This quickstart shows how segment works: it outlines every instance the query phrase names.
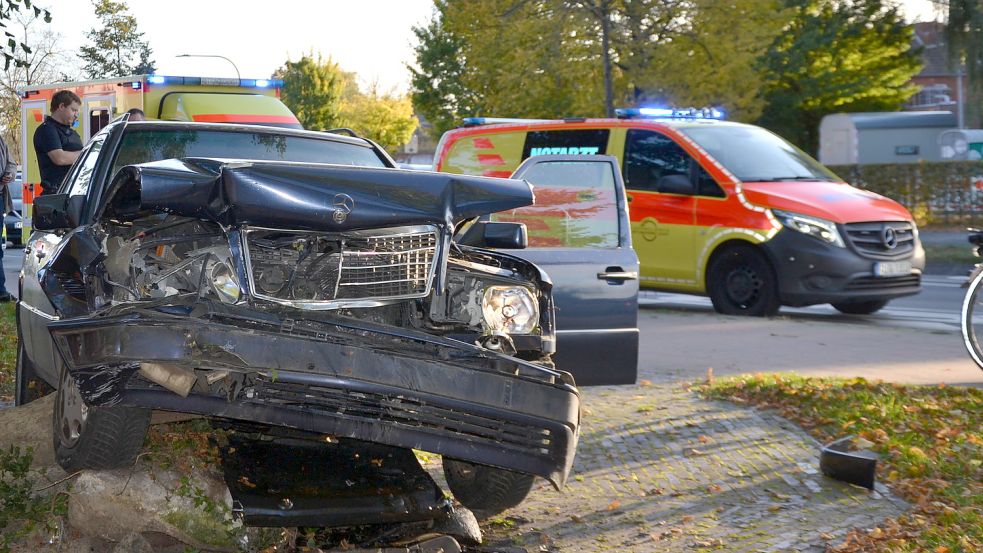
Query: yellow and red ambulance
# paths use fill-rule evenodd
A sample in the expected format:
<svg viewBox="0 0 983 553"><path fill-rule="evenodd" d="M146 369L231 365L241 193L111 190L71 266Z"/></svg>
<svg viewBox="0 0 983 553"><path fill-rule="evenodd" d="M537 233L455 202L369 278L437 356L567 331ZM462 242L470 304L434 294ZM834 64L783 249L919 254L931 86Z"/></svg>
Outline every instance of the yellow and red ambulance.
<svg viewBox="0 0 983 553"><path fill-rule="evenodd" d="M636 108L618 111L618 119L525 120L477 118L465 119L465 127L446 132L438 144L433 167L435 171L507 177L525 159L534 155L609 154L619 159L628 194L632 242L640 260L640 286L650 289L708 295L720 313L770 316L782 305L797 306L826 303L847 314L875 313L891 299L918 293L925 257L912 215L897 202L850 185L784 139L760 127L725 121L716 109L686 110ZM538 232L530 229L530 245L548 246L552 239L548 225Z"/></svg>
<svg viewBox="0 0 983 553"><path fill-rule="evenodd" d="M115 118L133 108L144 110L148 120L189 121L255 124L296 128L302 128L294 114L279 100L282 81L270 79L254 79L191 77L156 75L133 75L124 77L78 82L66 82L18 88L18 94L21 100L21 158L23 169L23 244L31 233L30 216L34 196L40 193L40 176L33 141L34 132L50 111L50 99L58 90L70 90L80 97L82 103L77 129L84 143Z"/></svg>

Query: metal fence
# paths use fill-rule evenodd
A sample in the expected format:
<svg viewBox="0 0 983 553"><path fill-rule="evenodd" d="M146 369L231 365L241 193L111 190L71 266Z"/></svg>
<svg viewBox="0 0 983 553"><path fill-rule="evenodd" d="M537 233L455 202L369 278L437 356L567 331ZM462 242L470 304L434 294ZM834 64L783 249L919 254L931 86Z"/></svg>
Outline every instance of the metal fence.
<svg viewBox="0 0 983 553"><path fill-rule="evenodd" d="M829 168L853 185L894 199L909 209L920 226L928 224L949 225L983 225L983 163L975 162L923 162L911 164L889 164L830 166Z"/></svg>

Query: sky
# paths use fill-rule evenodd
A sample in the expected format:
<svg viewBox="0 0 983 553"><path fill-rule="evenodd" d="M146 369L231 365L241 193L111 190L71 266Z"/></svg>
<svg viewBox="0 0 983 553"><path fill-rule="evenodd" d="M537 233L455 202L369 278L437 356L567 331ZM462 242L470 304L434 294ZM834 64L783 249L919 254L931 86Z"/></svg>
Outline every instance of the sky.
<svg viewBox="0 0 983 553"><path fill-rule="evenodd" d="M378 83L381 91L407 92L410 77L405 64L413 61L413 26L426 24L431 18L433 0L125 0L140 30L150 45L160 74L194 76L235 77L237 73L230 62L217 58L177 58L181 54L203 54L223 56L232 60L243 78L267 78L288 59L295 60L311 52L333 58L344 70L356 72L362 84ZM89 0L38 0L35 4L48 8L52 14L51 30L62 35L64 50L75 51L87 42L84 33L98 24Z"/></svg>
<svg viewBox="0 0 983 553"><path fill-rule="evenodd" d="M405 65L413 61L413 46L416 42L411 27L426 24L432 16L432 0L125 0L140 29L152 48L159 73L168 75L234 77L237 73L230 62L219 58L177 58L181 54L200 54L224 56L232 61L243 78L267 78L288 59L296 60L306 53L319 53L336 61L344 70L356 72L362 85L378 84L382 92L406 93L409 88L409 74ZM63 37L63 50L74 51L87 42L84 33L98 24L91 3L87 0L38 0L36 4L50 9L53 17L51 29ZM930 20L936 18L931 0L903 0L901 4L910 20Z"/></svg>

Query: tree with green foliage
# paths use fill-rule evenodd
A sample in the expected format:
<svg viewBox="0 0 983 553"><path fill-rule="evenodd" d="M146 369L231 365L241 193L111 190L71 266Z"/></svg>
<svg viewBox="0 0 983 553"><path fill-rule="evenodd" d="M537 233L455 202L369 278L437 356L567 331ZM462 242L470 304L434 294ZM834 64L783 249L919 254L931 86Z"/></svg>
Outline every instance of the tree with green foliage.
<svg viewBox="0 0 983 553"><path fill-rule="evenodd" d="M473 92L466 87L464 80L466 69L465 61L460 54L464 41L446 29L443 23L443 13L445 2L437 0L434 16L428 25L412 28L418 42L415 48L416 64L407 66L411 75L412 104L417 112L424 115L431 124L435 138L456 126L460 118L476 112L477 100Z"/></svg>
<svg viewBox="0 0 983 553"><path fill-rule="evenodd" d="M787 4L794 14L783 32L759 61L766 104L758 123L777 132L813 154L818 150L818 126L823 116L836 112L896 111L918 89L908 81L921 70L920 52L910 48L914 29L906 23L895 3L883 0L792 0Z"/></svg>
<svg viewBox="0 0 983 553"><path fill-rule="evenodd" d="M281 100L296 116L305 129L322 130L339 126L339 113L341 97L346 83L346 76L339 66L330 58L324 60L319 53L316 58L311 54L302 56L296 63L289 60L273 75L277 78L282 79Z"/></svg>
<svg viewBox="0 0 983 553"><path fill-rule="evenodd" d="M719 106L724 108L729 119L750 122L760 117L765 104L756 62L782 32L790 17L790 10L784 6L783 0L731 0L725 4L712 0L695 0L688 6L685 24L674 33L673 39L660 46L647 63L648 69L637 71L642 89L654 96L669 99L669 103L685 107Z"/></svg>
<svg viewBox="0 0 983 553"><path fill-rule="evenodd" d="M8 22L15 18L19 14L23 14L22 6L26 12L33 12L34 17L42 17L45 23L51 23L51 16L49 10L37 7L31 0L0 0L0 25L7 39L5 43L0 43L0 52L4 57L4 69L8 70L12 62L18 66L23 66L26 62L22 57L18 57L18 50L24 54L31 54L31 47L24 42L19 42L14 34L8 28Z"/></svg>
<svg viewBox="0 0 983 553"><path fill-rule="evenodd" d="M339 116L339 126L350 128L360 135L374 141L391 153L395 153L398 148L409 142L419 123L414 114L412 102L408 96L380 93L375 85L366 94L359 90L353 74L349 74L350 79L340 105Z"/></svg>
<svg viewBox="0 0 983 553"><path fill-rule="evenodd" d="M949 0L944 2L936 2L947 8L948 20L946 27L946 35L951 65L957 71L965 71L967 90L965 102L965 114L967 126L971 128L983 128L983 0Z"/></svg>
<svg viewBox="0 0 983 553"><path fill-rule="evenodd" d="M85 63L84 70L89 79L119 77L130 75L153 73L156 65L151 58L152 52L148 42L142 39L143 33L138 31L136 18L129 13L129 9L125 1L101 0L93 0L94 12L100 23L85 34L90 44L80 48L80 56Z"/></svg>

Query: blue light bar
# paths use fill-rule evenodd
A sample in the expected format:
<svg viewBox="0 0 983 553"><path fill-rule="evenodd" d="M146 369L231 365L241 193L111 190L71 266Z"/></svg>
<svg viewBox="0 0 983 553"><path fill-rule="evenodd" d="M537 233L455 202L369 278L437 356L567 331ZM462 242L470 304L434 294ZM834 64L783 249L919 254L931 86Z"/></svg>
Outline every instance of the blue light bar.
<svg viewBox="0 0 983 553"><path fill-rule="evenodd" d="M695 108L672 108L643 107L639 108L620 108L615 110L616 116L623 119L638 118L656 118L679 119L706 119L721 120L725 118L725 114L723 110L715 107Z"/></svg>
<svg viewBox="0 0 983 553"><path fill-rule="evenodd" d="M167 80L165 76L155 75L151 75L147 77L148 83L153 84L164 84Z"/></svg>
<svg viewBox="0 0 983 553"><path fill-rule="evenodd" d="M283 81L279 79L247 79L227 78L205 77L192 77L151 75L147 77L147 83L156 85L165 84L215 86L236 86L246 88L259 88L282 87Z"/></svg>

